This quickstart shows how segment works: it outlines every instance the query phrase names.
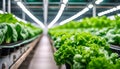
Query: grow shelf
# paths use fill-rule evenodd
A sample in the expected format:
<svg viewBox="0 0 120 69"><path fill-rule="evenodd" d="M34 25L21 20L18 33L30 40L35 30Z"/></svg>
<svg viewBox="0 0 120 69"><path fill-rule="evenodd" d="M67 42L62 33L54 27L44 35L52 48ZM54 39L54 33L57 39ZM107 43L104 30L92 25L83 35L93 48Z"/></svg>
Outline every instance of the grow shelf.
<svg viewBox="0 0 120 69"><path fill-rule="evenodd" d="M20 46L27 43L31 42L40 36L38 35L34 37L23 41L19 41L17 42L4 45L0 45L0 49L7 48L12 48Z"/></svg>

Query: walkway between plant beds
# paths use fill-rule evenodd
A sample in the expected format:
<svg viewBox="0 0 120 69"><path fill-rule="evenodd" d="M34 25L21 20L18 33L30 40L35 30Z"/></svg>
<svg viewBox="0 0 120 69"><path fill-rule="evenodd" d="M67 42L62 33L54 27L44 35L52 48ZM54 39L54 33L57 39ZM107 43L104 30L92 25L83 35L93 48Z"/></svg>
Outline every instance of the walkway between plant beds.
<svg viewBox="0 0 120 69"><path fill-rule="evenodd" d="M22 64L19 69L58 69L58 67L55 62L54 60L53 53L50 43L48 37L44 35L41 39L38 45L30 54ZM63 69L65 69L64 67Z"/></svg>

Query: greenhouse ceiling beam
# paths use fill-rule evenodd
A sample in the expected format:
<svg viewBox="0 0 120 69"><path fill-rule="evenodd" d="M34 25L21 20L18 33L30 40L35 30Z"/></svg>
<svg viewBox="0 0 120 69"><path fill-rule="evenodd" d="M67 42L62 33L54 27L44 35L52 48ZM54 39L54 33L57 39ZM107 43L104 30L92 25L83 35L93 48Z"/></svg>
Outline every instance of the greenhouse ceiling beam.
<svg viewBox="0 0 120 69"><path fill-rule="evenodd" d="M71 14L76 14L76 12L64 12L63 16L67 16L70 15L71 17ZM41 13L43 12L39 13L41 12L37 12L32 14L36 16L37 14L37 16L41 16L41 18L43 14ZM49 15L54 17L56 15L55 12L49 12L48 15L49 17ZM14 14L16 14L20 15L22 14L18 12L14 12ZM90 12L86 13L87 15L92 13Z"/></svg>
<svg viewBox="0 0 120 69"><path fill-rule="evenodd" d="M28 10L22 3L23 2L19 2L18 0L17 4L27 15L31 18L39 25L40 25L40 26L42 29L45 28L44 24L40 21L29 11Z"/></svg>
<svg viewBox="0 0 120 69"><path fill-rule="evenodd" d="M87 2L69 2L70 5L77 4L81 5L85 5L89 3ZM24 2L27 4L43 4L43 2ZM55 5L59 5L61 3L57 2L49 2L49 5L53 5L51 4Z"/></svg>
<svg viewBox="0 0 120 69"><path fill-rule="evenodd" d="M108 10L98 13L98 16L100 16L111 13L112 12L116 12L114 11L120 10L120 5L117 6L112 8Z"/></svg>
<svg viewBox="0 0 120 69"><path fill-rule="evenodd" d="M67 4L72 5L86 5L90 2L70 2ZM111 2L112 3L108 2L104 2L100 4L103 5L115 5L115 4L119 5L120 3L120 2L115 2L117 3ZM39 4L37 5L42 4L43 4L43 2L25 2L25 4ZM55 5L59 5L59 2L49 2L49 5L53 5L51 4Z"/></svg>
<svg viewBox="0 0 120 69"><path fill-rule="evenodd" d="M87 6L67 6L67 8L72 8L70 9L75 8L85 8ZM42 6L25 6L31 9L33 9L36 8L34 9L42 8ZM112 6L96 6L96 8L106 8L109 9L114 7ZM55 9L60 7L58 6L49 6L49 8L54 8ZM12 6L12 8L19 8L16 6Z"/></svg>
<svg viewBox="0 0 120 69"><path fill-rule="evenodd" d="M58 21L62 14L65 8L68 1L69 0L62 0L61 6L56 16L51 22L48 26L48 28L50 28Z"/></svg>

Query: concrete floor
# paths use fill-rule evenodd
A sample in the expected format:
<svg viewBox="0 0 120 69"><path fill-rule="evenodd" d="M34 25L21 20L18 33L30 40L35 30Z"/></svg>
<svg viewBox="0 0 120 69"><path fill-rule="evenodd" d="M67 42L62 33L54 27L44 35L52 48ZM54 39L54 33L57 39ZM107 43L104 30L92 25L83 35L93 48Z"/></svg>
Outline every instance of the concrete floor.
<svg viewBox="0 0 120 69"><path fill-rule="evenodd" d="M47 36L43 36L40 41L38 45L30 54L22 64L19 69L58 69L58 67L55 62L54 60L53 53L49 40ZM64 67L61 69L66 69Z"/></svg>

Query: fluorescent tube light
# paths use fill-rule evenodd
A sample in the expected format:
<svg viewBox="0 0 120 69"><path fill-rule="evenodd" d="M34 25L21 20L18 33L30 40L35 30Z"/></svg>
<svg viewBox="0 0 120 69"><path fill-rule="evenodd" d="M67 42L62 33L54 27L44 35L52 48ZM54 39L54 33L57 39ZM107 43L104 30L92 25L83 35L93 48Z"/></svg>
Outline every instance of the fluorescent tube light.
<svg viewBox="0 0 120 69"><path fill-rule="evenodd" d="M113 14L112 16L108 16L109 19L114 20L115 18L115 16ZM118 14L116 15L120 16L120 14Z"/></svg>
<svg viewBox="0 0 120 69"><path fill-rule="evenodd" d="M86 8L85 8L81 11L69 18L59 23L59 25L62 25L72 20L73 20L78 17L87 12L89 9L87 6Z"/></svg>
<svg viewBox="0 0 120 69"><path fill-rule="evenodd" d="M119 10L120 8L120 4L118 7L117 5L117 10Z"/></svg>
<svg viewBox="0 0 120 69"><path fill-rule="evenodd" d="M100 4L103 0L98 0L94 3L96 4Z"/></svg>
<svg viewBox="0 0 120 69"><path fill-rule="evenodd" d="M116 6L118 7L115 7L111 9L98 13L98 16L101 16L112 12L116 11L120 9L120 6Z"/></svg>
<svg viewBox="0 0 120 69"><path fill-rule="evenodd" d="M17 2L17 4L27 15L31 18L38 24L43 28L45 28L44 24L40 21L29 11L27 9L21 2Z"/></svg>
<svg viewBox="0 0 120 69"><path fill-rule="evenodd" d="M59 25L62 25L72 20L73 20L78 17L85 13L94 6L92 5L94 4L89 4L88 7L85 8L81 11L69 18L59 23ZM98 0L94 3L99 4L104 0Z"/></svg>
<svg viewBox="0 0 120 69"><path fill-rule="evenodd" d="M114 20L116 18L113 16L108 16L109 19Z"/></svg>
<svg viewBox="0 0 120 69"><path fill-rule="evenodd" d="M89 8L93 8L93 4L89 4L88 7Z"/></svg>
<svg viewBox="0 0 120 69"><path fill-rule="evenodd" d="M66 5L62 4L60 9L58 13L54 19L48 26L48 28L51 28L58 20L61 16L64 10L65 6Z"/></svg>
<svg viewBox="0 0 120 69"><path fill-rule="evenodd" d="M63 0L61 1L65 4L67 4L68 0Z"/></svg>

